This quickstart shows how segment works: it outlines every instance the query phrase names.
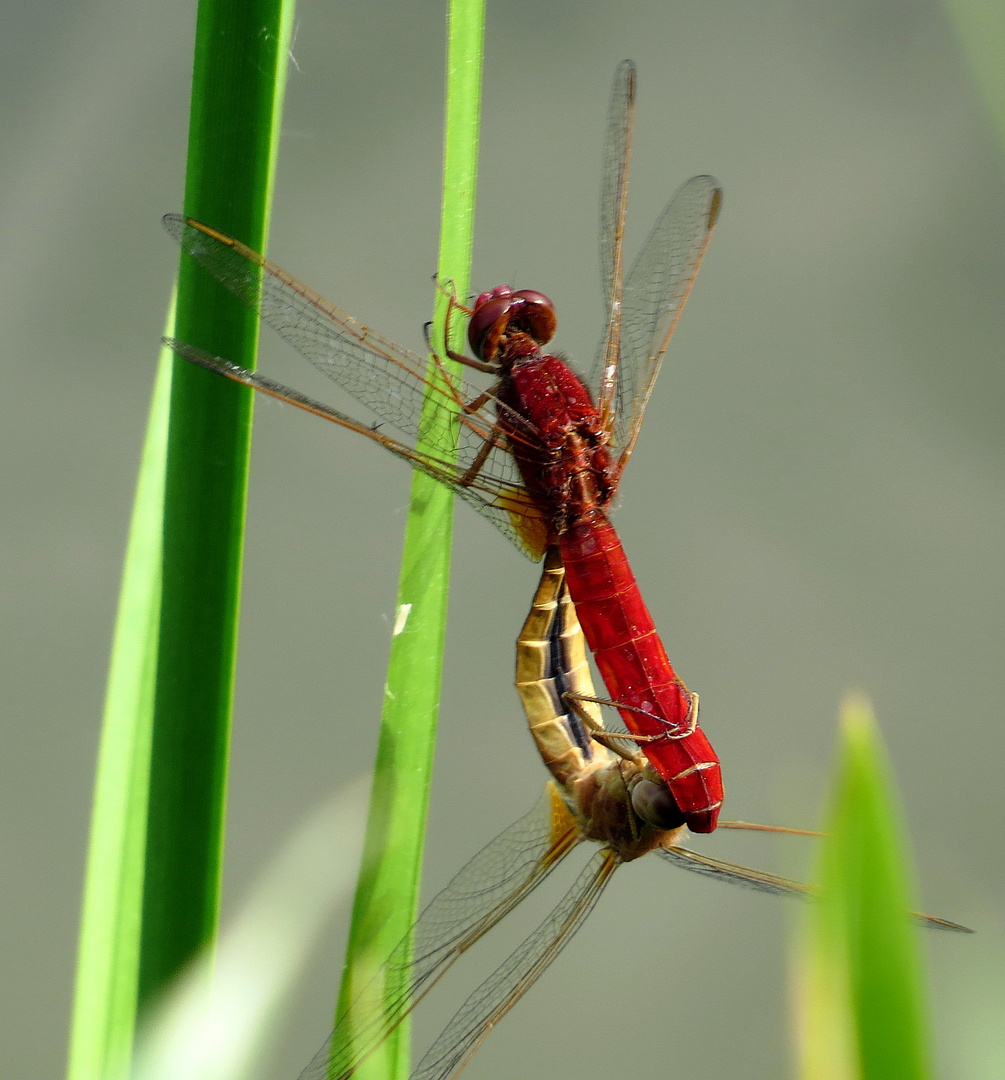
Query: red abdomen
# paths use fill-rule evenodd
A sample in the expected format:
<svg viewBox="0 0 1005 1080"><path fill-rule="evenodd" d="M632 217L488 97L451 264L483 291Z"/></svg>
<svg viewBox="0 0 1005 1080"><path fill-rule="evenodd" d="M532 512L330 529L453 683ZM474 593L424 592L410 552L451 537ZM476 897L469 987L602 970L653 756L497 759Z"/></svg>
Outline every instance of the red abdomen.
<svg viewBox="0 0 1005 1080"><path fill-rule="evenodd" d="M618 537L604 514L616 488L604 427L585 386L560 358L537 353L515 361L500 390L498 398L528 422L524 429L499 416L529 493L546 516L552 542L559 545L566 568L568 586L586 638L611 699L619 704L622 718L631 733L655 737L639 746L667 783L690 829L696 832L714 831L723 794L719 760L703 732L692 724L690 694L675 673L646 608Z"/></svg>
<svg viewBox="0 0 1005 1080"><path fill-rule="evenodd" d="M697 725L689 734L691 697L672 666L645 605L619 539L600 509L557 537L566 569L568 586L585 635L611 699L623 707L618 711L630 732L658 738L639 746L666 781L691 831L708 833L715 829L723 794L720 762L704 733Z"/></svg>

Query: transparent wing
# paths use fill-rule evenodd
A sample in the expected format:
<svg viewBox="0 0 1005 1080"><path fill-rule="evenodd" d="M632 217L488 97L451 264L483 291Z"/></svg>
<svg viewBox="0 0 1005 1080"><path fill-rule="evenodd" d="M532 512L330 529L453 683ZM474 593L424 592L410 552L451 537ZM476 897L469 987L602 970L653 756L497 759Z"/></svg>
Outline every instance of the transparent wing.
<svg viewBox="0 0 1005 1080"><path fill-rule="evenodd" d="M550 964L575 933L593 908L611 875L620 864L620 859L608 848L596 853L557 907L503 964L477 988L460 1009L424 1056L412 1075L411 1080L448 1080L462 1069L490 1031L515 1004Z"/></svg>
<svg viewBox="0 0 1005 1080"><path fill-rule="evenodd" d="M352 1076L356 1069L418 1003L460 955L467 950L535 888L581 839L580 832L551 783L533 810L503 832L473 858L425 908L413 928L412 935L395 948L370 986L366 987L341 1018L327 1043L302 1073L301 1080L335 1080Z"/></svg>
<svg viewBox="0 0 1005 1080"><path fill-rule="evenodd" d="M779 895L811 896L815 893L810 886L793 880L710 857L686 848L673 845L656 850L661 857L683 869L713 877L756 890Z"/></svg>
<svg viewBox="0 0 1005 1080"><path fill-rule="evenodd" d="M384 421L406 435L419 438L423 396L427 388L428 359L399 345L362 324L245 245L197 221L173 214L164 216L164 227L190 256L320 370ZM453 379L446 391L459 403L478 395Z"/></svg>
<svg viewBox="0 0 1005 1080"><path fill-rule="evenodd" d="M533 554L515 518L532 511L532 503L520 495L524 488L513 460L495 425L498 413L505 410L515 433L525 429L534 440L527 422L498 403L492 396L437 368L431 374L428 360L366 327L243 244L197 221L169 214L163 220L166 229L195 260L316 367L408 441L387 440L384 445L420 468L424 467L413 446L421 441L425 454L445 466L435 478L450 485L528 553ZM266 379L255 378L225 361L214 365L215 358L193 346L169 342L179 355L314 412L320 411L301 402L300 395ZM346 426L369 427L330 408L323 415ZM423 413L427 392L434 404ZM476 400L480 407L468 411L463 407Z"/></svg>
<svg viewBox="0 0 1005 1080"><path fill-rule="evenodd" d="M623 265L623 239L626 214L637 73L633 61L625 60L619 66L615 75L608 115L603 157L600 226L600 257L606 316L606 326L597 363L598 369L591 384L595 391L601 416L606 427L616 393L618 360L620 353L621 311L624 270Z"/></svg>
<svg viewBox="0 0 1005 1080"><path fill-rule="evenodd" d="M660 365L698 272L721 207L722 191L711 176L696 176L684 183L670 200L647 239L625 283L622 297L620 343L610 425L619 471L623 469L634 448L645 411ZM603 385L603 371L610 364L603 347L595 368Z"/></svg>
<svg viewBox="0 0 1005 1080"><path fill-rule="evenodd" d="M776 875L712 858L679 846L669 846L657 850L661 857L682 868L767 893L812 898L819 894L815 887ZM915 920L925 927L972 934L972 929L949 920L921 913L911 912Z"/></svg>
<svg viewBox="0 0 1005 1080"><path fill-rule="evenodd" d="M385 435L374 426L368 426L322 402L255 371L249 370L175 339L165 338L164 343L182 358L228 378L358 433L449 487L495 525L530 558L539 559L543 553L547 530L541 513L516 479L512 455L499 444L494 444L475 480L466 483L460 464L424 447L415 447Z"/></svg>

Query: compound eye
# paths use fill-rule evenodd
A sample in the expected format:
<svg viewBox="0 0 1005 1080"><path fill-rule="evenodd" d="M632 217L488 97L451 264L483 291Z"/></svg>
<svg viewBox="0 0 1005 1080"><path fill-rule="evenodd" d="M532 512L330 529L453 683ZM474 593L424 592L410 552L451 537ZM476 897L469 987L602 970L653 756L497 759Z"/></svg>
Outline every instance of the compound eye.
<svg viewBox="0 0 1005 1080"><path fill-rule="evenodd" d="M468 338L470 347L476 356L487 362L492 362L505 322L497 330L497 324L504 319L514 305L514 298L509 291L501 295L481 294L476 301L475 309L468 326Z"/></svg>
<svg viewBox="0 0 1005 1080"><path fill-rule="evenodd" d="M477 296L473 305L473 309L476 310L485 303L490 300L495 298L512 295L513 291L511 286L505 285L494 287L491 291L481 293Z"/></svg>
<svg viewBox="0 0 1005 1080"><path fill-rule="evenodd" d="M528 303L535 304L550 308L554 311L554 305L550 299L543 293L533 290L520 290L512 293L513 297L527 301Z"/></svg>
<svg viewBox="0 0 1005 1080"><path fill-rule="evenodd" d="M641 779L632 790L631 799L633 808L640 819L646 823L660 830L669 830L684 825L685 819L666 784L659 784L647 779Z"/></svg>
<svg viewBox="0 0 1005 1080"><path fill-rule="evenodd" d="M514 300L521 301L519 315L520 322L525 324L529 333L539 345L544 345L553 338L557 327L557 316L552 302L545 294L532 290L522 290L512 294Z"/></svg>

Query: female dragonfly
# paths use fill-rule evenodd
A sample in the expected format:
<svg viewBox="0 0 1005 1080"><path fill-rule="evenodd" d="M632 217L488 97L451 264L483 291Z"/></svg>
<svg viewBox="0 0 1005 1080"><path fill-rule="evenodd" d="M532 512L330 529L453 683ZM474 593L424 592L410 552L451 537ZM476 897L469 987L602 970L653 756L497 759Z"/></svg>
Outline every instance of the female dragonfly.
<svg viewBox="0 0 1005 1080"><path fill-rule="evenodd" d="M447 1080L461 1070L491 1030L546 969L586 919L616 869L652 852L679 867L771 893L805 896L813 893L808 885L706 856L686 847L687 827L681 823L670 790L651 764L635 750L625 751L617 733L606 731L596 702L583 636L567 586L566 572L557 549L550 549L529 616L517 642L517 686L535 745L551 776L537 805L476 855L426 907L408 936L391 954L373 982L377 988L396 987L391 997L365 988L335 1028L331 1038L301 1075L301 1080L347 1080L458 959L522 901L578 846L589 841L598 847L565 895L531 935L471 994L414 1069L411 1080ZM925 926L967 932L967 928L933 916L917 915ZM803 831L723 821L719 826L814 835Z"/></svg>

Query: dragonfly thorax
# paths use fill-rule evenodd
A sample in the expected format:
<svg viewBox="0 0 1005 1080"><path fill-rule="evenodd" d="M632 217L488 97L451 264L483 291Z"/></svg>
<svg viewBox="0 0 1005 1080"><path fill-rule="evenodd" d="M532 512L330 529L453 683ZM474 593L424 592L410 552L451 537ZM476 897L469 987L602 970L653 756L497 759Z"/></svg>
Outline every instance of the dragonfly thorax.
<svg viewBox="0 0 1005 1080"><path fill-rule="evenodd" d="M599 767L587 770L567 786L566 800L585 838L609 847L616 852L622 861L631 861L654 849L680 842L686 831L684 820L665 784L645 778L647 770L620 759L610 759ZM644 795L638 800L647 812L642 814L636 804L635 793L641 789ZM661 788L663 792L662 798L652 790Z"/></svg>

